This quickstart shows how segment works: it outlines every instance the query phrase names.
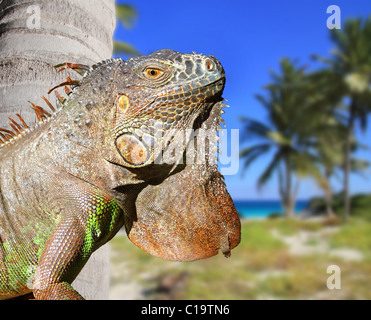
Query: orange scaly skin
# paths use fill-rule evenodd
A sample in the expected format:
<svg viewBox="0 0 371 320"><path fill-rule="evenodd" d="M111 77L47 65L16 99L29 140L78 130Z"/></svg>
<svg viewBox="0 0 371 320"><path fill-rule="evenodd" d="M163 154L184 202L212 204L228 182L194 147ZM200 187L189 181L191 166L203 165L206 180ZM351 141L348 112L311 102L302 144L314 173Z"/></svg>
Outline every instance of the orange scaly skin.
<svg viewBox="0 0 371 320"><path fill-rule="evenodd" d="M199 259L215 255L220 248L226 256L240 242L240 226L237 214L210 152L205 159L212 160L198 165L156 162L170 144L177 143L185 153L182 139L174 131L189 129L217 129L222 107L221 96L224 86L224 71L216 57L195 54L183 54L169 50L160 50L148 56L135 57L128 60L114 59L105 61L90 67L65 63L64 68L78 68L85 73L81 81L68 79L63 85L70 85L73 89L61 108L49 117L43 108L33 106L41 122L30 130L19 116L22 125L11 119L12 127L15 133L0 128L0 298L12 298L32 292L36 299L82 299L81 295L72 288L71 284L93 252L109 240L124 226L130 239L141 248L165 259L181 261Z"/></svg>

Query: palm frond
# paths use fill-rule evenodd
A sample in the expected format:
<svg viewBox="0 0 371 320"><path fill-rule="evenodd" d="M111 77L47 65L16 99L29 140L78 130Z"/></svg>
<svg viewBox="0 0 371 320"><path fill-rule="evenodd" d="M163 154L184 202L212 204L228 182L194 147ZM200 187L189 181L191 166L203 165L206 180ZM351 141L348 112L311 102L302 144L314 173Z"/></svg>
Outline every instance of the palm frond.
<svg viewBox="0 0 371 320"><path fill-rule="evenodd" d="M119 21L127 28L131 28L136 20L137 18L137 13L136 9L132 5L126 4L116 4L116 16Z"/></svg>
<svg viewBox="0 0 371 320"><path fill-rule="evenodd" d="M262 186L268 182L272 176L274 172L278 167L283 157L283 156L279 149L275 154L273 158L267 167L260 176L257 183L258 187L259 191L260 190Z"/></svg>
<svg viewBox="0 0 371 320"><path fill-rule="evenodd" d="M114 40L113 43L113 52L118 55L122 54L129 55L135 55L139 54L138 50L135 47L128 43L120 41Z"/></svg>
<svg viewBox="0 0 371 320"><path fill-rule="evenodd" d="M248 117L244 117L240 119L244 124L244 130L242 135L241 136L241 140L244 141L249 140L249 139L258 137L259 138L268 138L268 134L271 130L269 126L257 120Z"/></svg>
<svg viewBox="0 0 371 320"><path fill-rule="evenodd" d="M242 173L243 174L253 161L257 159L260 156L269 151L272 146L271 144L262 144L258 145L242 149L240 153L240 158L245 158Z"/></svg>

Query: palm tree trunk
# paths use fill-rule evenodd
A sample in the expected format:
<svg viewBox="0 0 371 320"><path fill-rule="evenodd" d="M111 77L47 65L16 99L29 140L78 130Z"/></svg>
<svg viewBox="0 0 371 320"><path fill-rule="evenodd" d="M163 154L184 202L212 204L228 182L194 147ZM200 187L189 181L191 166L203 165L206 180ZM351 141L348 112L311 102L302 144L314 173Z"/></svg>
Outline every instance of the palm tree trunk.
<svg viewBox="0 0 371 320"><path fill-rule="evenodd" d="M284 178L281 171L279 169L279 181L281 200L284 210L284 214L286 218L292 218L294 215L294 203L292 195L292 183L291 170L290 165L288 160L284 160Z"/></svg>
<svg viewBox="0 0 371 320"><path fill-rule="evenodd" d="M348 133L346 139L345 147L344 164L344 185L343 189L344 197L344 212L343 216L345 222L350 218L350 212L351 202L349 192L349 184L351 168L351 149L352 137L354 125L355 117L356 103L354 99L352 99L350 109L350 113L348 123Z"/></svg>
<svg viewBox="0 0 371 320"><path fill-rule="evenodd" d="M350 215L350 207L349 186L349 177L351 168L350 165L350 137L348 137L352 134L348 134L348 135L345 148L345 154L344 175L344 185L343 189L344 203L344 210L343 217L345 221L347 221Z"/></svg>
<svg viewBox="0 0 371 320"><path fill-rule="evenodd" d="M115 11L114 0L93 0L88 1L66 0L9 0L0 2L0 16L2 27L0 31L0 99L1 103L0 116L0 126L8 123L7 117L15 112L20 112L25 120L31 123L37 121L34 112L29 106L28 100L43 106L42 96L55 84L66 80L66 73L56 73L53 67L55 64L68 61L86 64L92 64L112 56L112 38L115 25ZM71 79L76 78L76 74L71 72ZM54 93L49 100L55 101Z"/></svg>
<svg viewBox="0 0 371 320"><path fill-rule="evenodd" d="M329 218L332 218L336 216L333 210L332 203L333 198L331 186L329 179L330 179L331 174L332 173L327 170L326 169L324 180L324 187L323 185L324 194L326 209L326 213Z"/></svg>
<svg viewBox="0 0 371 320"><path fill-rule="evenodd" d="M55 100L54 96L49 97L45 94L51 87L66 80L67 73L56 73L52 65L64 62L73 62L87 64L92 64L104 59L110 58L112 54L112 38L115 25L115 5L114 0L91 0L87 1L69 0L8 0L0 2L0 72L0 127L8 127L8 116L20 113L27 123L31 125L36 122L35 112L29 107L28 100L47 108L40 96L45 95L51 102ZM90 259L72 285L87 299L108 299L109 273L108 248L103 246ZM77 79L76 74L71 72L71 79Z"/></svg>
<svg viewBox="0 0 371 320"><path fill-rule="evenodd" d="M292 199L288 198L288 200L287 198L284 207L285 213L285 217L287 218L293 218L294 216L294 201L293 203Z"/></svg>

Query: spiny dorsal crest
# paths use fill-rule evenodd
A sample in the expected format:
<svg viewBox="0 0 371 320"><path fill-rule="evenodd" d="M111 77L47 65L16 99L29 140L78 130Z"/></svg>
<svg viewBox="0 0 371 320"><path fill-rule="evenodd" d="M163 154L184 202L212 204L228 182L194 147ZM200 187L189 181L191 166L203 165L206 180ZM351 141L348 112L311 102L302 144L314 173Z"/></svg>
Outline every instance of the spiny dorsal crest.
<svg viewBox="0 0 371 320"><path fill-rule="evenodd" d="M81 81L100 67L111 63L115 60L121 60L119 59L107 59L91 66L80 64L76 64L67 62L56 65L53 67L59 72L68 69L72 69L83 77L79 80L73 80L67 77L67 81L59 84L48 91L49 95L53 90L57 99L56 101L57 107L54 107L50 101L43 96L41 97L45 102L51 111L51 113L47 111L42 107L35 104L30 101L28 101L32 106L38 120L38 123L33 127L28 126L20 114L16 114L19 120L19 123L9 116L9 124L12 130L0 128L0 149L5 146L14 142L31 131L41 123L48 121L52 118L52 116L62 109L65 104L66 100L56 89L63 86L66 94L68 96L72 93L74 88L80 86Z"/></svg>

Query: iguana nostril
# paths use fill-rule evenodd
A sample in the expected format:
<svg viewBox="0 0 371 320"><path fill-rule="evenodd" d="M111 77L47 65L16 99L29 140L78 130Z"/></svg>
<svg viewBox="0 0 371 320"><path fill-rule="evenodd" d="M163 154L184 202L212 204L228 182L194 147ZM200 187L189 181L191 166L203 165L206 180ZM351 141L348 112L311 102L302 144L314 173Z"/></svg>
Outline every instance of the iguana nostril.
<svg viewBox="0 0 371 320"><path fill-rule="evenodd" d="M214 64L211 60L207 59L205 62L205 66L208 71L213 71L215 69L215 65Z"/></svg>

